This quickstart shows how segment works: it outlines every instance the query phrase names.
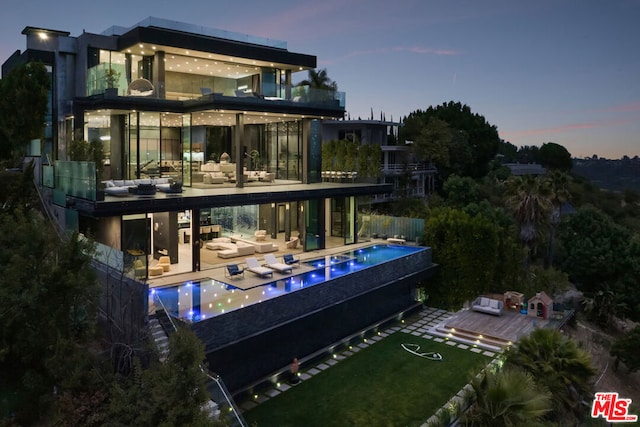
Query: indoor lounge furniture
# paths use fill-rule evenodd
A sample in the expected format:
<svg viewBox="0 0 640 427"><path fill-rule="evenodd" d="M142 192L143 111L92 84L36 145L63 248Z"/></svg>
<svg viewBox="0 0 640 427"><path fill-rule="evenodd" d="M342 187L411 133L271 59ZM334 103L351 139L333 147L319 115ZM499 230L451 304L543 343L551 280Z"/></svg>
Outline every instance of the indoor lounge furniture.
<svg viewBox="0 0 640 427"><path fill-rule="evenodd" d="M283 274L288 273L292 273L292 266L277 261L275 255L271 254L265 254L264 257L265 262L265 266L269 268L277 271Z"/></svg>
<svg viewBox="0 0 640 427"><path fill-rule="evenodd" d="M160 256L159 260L157 265L162 267L163 268L163 272L168 272L170 269L170 257L168 256Z"/></svg>
<svg viewBox="0 0 640 427"><path fill-rule="evenodd" d="M286 242L286 248L289 249L295 249L297 246L299 242L299 238L297 237L291 237L291 239L290 240Z"/></svg>
<svg viewBox="0 0 640 427"><path fill-rule="evenodd" d="M219 258L230 258L234 257L250 255L255 253L255 246L241 242L237 242L234 246L236 248L220 250L216 253Z"/></svg>
<svg viewBox="0 0 640 427"><path fill-rule="evenodd" d="M247 270L261 277L272 276L274 271L273 269L266 267L260 265L258 260L254 257L250 257L245 259L247 266Z"/></svg>
<svg viewBox="0 0 640 427"><path fill-rule="evenodd" d="M225 277L233 278L239 276L245 277L244 276L244 269L239 267L237 264L227 264L226 267Z"/></svg>
<svg viewBox="0 0 640 427"><path fill-rule="evenodd" d="M266 234L267 234L266 230L257 230L256 232L255 230L254 236L256 241L264 241L266 238Z"/></svg>

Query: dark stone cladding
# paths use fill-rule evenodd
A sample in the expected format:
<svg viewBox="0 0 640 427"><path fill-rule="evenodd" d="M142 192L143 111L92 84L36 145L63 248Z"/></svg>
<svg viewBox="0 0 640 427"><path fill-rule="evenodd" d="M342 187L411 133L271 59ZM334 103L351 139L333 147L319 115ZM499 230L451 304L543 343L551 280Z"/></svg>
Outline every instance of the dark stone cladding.
<svg viewBox="0 0 640 427"><path fill-rule="evenodd" d="M118 37L118 50L122 51L132 46L140 43L174 47L192 51L208 52L218 54L270 62L271 63L280 63L302 67L317 68L317 56L290 52L285 49L225 39L204 35L154 27L137 27Z"/></svg>
<svg viewBox="0 0 640 427"><path fill-rule="evenodd" d="M315 352L415 304L412 291L418 281L428 279L434 273L436 266L432 264L430 247L425 250L334 279L328 282L295 292L211 319L192 324L191 328L205 345L209 368L221 376L227 385L234 393L285 366L295 357L302 357Z"/></svg>

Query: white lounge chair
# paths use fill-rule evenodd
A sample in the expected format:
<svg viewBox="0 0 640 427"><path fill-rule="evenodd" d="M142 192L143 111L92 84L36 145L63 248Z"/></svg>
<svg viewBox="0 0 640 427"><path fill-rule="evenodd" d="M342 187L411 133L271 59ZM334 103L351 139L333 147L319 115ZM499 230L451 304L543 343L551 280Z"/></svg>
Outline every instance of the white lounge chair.
<svg viewBox="0 0 640 427"><path fill-rule="evenodd" d="M272 276L274 271L273 269L261 266L258 261L256 257L245 258L248 267L247 270L261 277Z"/></svg>
<svg viewBox="0 0 640 427"><path fill-rule="evenodd" d="M264 258L267 267L277 271L282 274L287 273L292 273L292 266L288 265L284 263L277 262L275 255L271 254L264 254Z"/></svg>

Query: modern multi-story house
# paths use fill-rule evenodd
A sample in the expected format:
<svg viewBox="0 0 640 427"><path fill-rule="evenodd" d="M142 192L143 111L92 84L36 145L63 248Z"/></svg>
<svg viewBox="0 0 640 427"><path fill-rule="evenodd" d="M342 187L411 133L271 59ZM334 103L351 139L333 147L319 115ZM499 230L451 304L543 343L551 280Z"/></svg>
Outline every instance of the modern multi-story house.
<svg viewBox="0 0 640 427"><path fill-rule="evenodd" d="M204 286L222 286L221 292L254 292L258 285L237 286L213 281L214 274L201 273L227 262L242 262L246 257L277 250L310 252L358 243L358 213L370 203L372 195L391 192L391 185L349 181L323 182L321 175L322 120L344 117L345 94L294 85L294 75L316 68L316 56L287 51L286 43L153 18L149 18L129 28L113 27L100 34L85 32L75 37L64 31L25 27L26 51L18 51L2 65L3 76L20 63L42 61L51 74L51 103L44 141L31 145L29 157L36 161L39 185L61 227L94 237L101 263L132 281L153 287L187 281L177 274L189 274L201 293L184 292L164 302L191 306L190 314L213 305L214 292L205 295ZM232 294L225 298L223 310L191 322L191 326L205 344L210 364L236 390L288 363L293 355L307 355L350 333L401 311L415 303L411 293L416 281L432 273L430 249L405 255L393 269L385 266L359 271L324 288L311 287L271 300L225 312L226 304L232 304ZM80 139L103 149L104 164L69 158L70 147ZM271 288L292 288L274 278ZM319 324L333 327L318 332Z"/></svg>
<svg viewBox="0 0 640 427"><path fill-rule="evenodd" d="M372 203L379 203L403 197L412 197L425 198L434 191L437 169L433 166L417 160L410 144L397 144L398 127L402 126L400 122L380 120L349 120L322 120L322 131L323 141L338 140L354 141L363 145L378 145L381 149L380 170L381 182L392 185L391 192L375 194L372 198Z"/></svg>

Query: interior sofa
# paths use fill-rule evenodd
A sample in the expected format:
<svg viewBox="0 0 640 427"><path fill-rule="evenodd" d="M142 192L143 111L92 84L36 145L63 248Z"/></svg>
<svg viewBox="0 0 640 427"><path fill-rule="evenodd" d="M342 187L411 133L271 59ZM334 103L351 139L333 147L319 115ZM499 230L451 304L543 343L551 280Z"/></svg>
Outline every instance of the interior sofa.
<svg viewBox="0 0 640 427"><path fill-rule="evenodd" d="M502 301L485 297L477 297L470 306L473 311L480 312L500 316L502 315L503 305Z"/></svg>
<svg viewBox="0 0 640 427"><path fill-rule="evenodd" d="M211 241L205 244L205 248L212 250L217 250L217 256L220 258L231 258L241 256L245 256L254 254L257 251L253 245L243 242L232 242L230 238L215 238Z"/></svg>
<svg viewBox="0 0 640 427"><path fill-rule="evenodd" d="M231 236L231 241L237 243L241 243L253 246L256 253L266 253L280 250L278 246L269 241L257 241L245 239L240 236L234 235L236 236Z"/></svg>

